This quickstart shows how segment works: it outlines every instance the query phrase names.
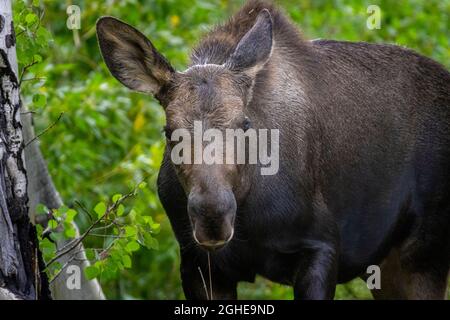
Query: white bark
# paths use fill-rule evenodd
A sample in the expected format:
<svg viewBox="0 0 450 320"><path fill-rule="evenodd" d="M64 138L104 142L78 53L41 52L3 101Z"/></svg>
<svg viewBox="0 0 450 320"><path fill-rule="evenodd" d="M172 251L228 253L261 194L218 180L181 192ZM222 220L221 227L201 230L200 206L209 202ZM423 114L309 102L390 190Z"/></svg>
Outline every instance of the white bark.
<svg viewBox="0 0 450 320"><path fill-rule="evenodd" d="M12 20L11 2L3 0L0 3L0 91L1 95L0 104L0 278L1 298L8 299L17 296L26 299L34 299L38 297L41 283L39 269L38 257L35 253L36 243L36 238L29 220L27 202L27 181L23 148L24 148L20 115L20 90L17 77L17 63L15 49L15 38Z"/></svg>
<svg viewBox="0 0 450 320"><path fill-rule="evenodd" d="M16 49L15 44L15 34L13 26L13 18L11 2L10 0L0 0L0 13L3 18L0 22L0 46L7 54L10 65L16 75L18 75L18 70Z"/></svg>
<svg viewBox="0 0 450 320"><path fill-rule="evenodd" d="M0 301L3 300L22 300L17 296L15 295L10 291L0 287Z"/></svg>

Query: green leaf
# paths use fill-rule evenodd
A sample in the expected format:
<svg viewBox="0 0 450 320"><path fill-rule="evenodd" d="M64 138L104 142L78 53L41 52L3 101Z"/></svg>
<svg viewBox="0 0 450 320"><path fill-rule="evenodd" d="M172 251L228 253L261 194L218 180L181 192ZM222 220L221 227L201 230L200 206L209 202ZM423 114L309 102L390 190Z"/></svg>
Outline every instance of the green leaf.
<svg viewBox="0 0 450 320"><path fill-rule="evenodd" d="M155 234L159 233L160 229L160 225L159 223L155 223L151 225L151 227L153 231Z"/></svg>
<svg viewBox="0 0 450 320"><path fill-rule="evenodd" d="M39 7L40 3L40 0L33 0L32 2L32 6L37 7Z"/></svg>
<svg viewBox="0 0 450 320"><path fill-rule="evenodd" d="M111 268L106 268L102 273L102 279L108 280L106 279L112 279L114 278L116 274L117 269L115 266L114 268L110 267Z"/></svg>
<svg viewBox="0 0 450 320"><path fill-rule="evenodd" d="M50 260L55 256L56 251L56 247L55 243L53 243L47 238L44 239L39 242L39 246L41 250L44 257L44 260L48 262Z"/></svg>
<svg viewBox="0 0 450 320"><path fill-rule="evenodd" d="M65 210L64 206L60 206L62 207L56 209L52 209L52 213L53 217L57 218L61 218L62 217L62 213L66 211Z"/></svg>
<svg viewBox="0 0 450 320"><path fill-rule="evenodd" d="M140 182L138 186L139 188L140 189L144 189L147 185L147 183L145 182L141 182L141 184Z"/></svg>
<svg viewBox="0 0 450 320"><path fill-rule="evenodd" d="M55 249L56 247L57 246L53 243L47 238L43 239L40 243L40 245L39 243L41 249L48 248Z"/></svg>
<svg viewBox="0 0 450 320"><path fill-rule="evenodd" d="M128 215L127 215L131 222L134 222L135 218L136 220L137 212L133 209L131 209Z"/></svg>
<svg viewBox="0 0 450 320"><path fill-rule="evenodd" d="M122 194L115 194L114 196L113 194L112 201L114 203L118 201L122 198Z"/></svg>
<svg viewBox="0 0 450 320"><path fill-rule="evenodd" d="M58 242L59 241L65 240L65 238L64 233L57 229L55 230L50 234L50 238L54 241Z"/></svg>
<svg viewBox="0 0 450 320"><path fill-rule="evenodd" d="M129 252L133 252L139 250L140 246L136 241L133 241L129 242L126 246L126 250Z"/></svg>
<svg viewBox="0 0 450 320"><path fill-rule="evenodd" d="M66 222L72 222L77 214L77 213L78 212L73 209L69 209L66 213Z"/></svg>
<svg viewBox="0 0 450 320"><path fill-rule="evenodd" d="M36 207L36 213L39 215L44 214L46 215L49 211L49 209L44 205L39 203Z"/></svg>
<svg viewBox="0 0 450 320"><path fill-rule="evenodd" d="M33 59L36 60L34 61L38 63L42 62L43 59L41 55L37 54L36 53L33 57Z"/></svg>
<svg viewBox="0 0 450 320"><path fill-rule="evenodd" d="M125 226L125 235L128 237L132 237L136 235L136 229L134 227L130 226Z"/></svg>
<svg viewBox="0 0 450 320"><path fill-rule="evenodd" d="M160 228L160 224L159 223L155 223L152 218L151 216L144 216L143 219L146 224L152 229L154 230L158 230Z"/></svg>
<svg viewBox="0 0 450 320"><path fill-rule="evenodd" d="M29 25L30 25L37 21L38 20L38 16L37 18L36 14L32 13L28 13L25 18L26 23Z"/></svg>
<svg viewBox="0 0 450 320"><path fill-rule="evenodd" d="M59 223L55 220L52 219L48 221L48 227L51 229L53 229L57 228L58 224Z"/></svg>
<svg viewBox="0 0 450 320"><path fill-rule="evenodd" d="M38 29L36 33L37 37L38 37L38 41L44 41L48 44L49 41L52 40L52 36L50 32L44 27L41 25Z"/></svg>
<svg viewBox="0 0 450 320"><path fill-rule="evenodd" d="M62 266L60 262L59 261L55 261L51 266L51 267L54 271L54 273L56 273L61 270Z"/></svg>
<svg viewBox="0 0 450 320"><path fill-rule="evenodd" d="M122 204L120 204L117 209L117 214L118 216L122 216L124 212L125 208Z"/></svg>
<svg viewBox="0 0 450 320"><path fill-rule="evenodd" d="M109 262L116 267L116 268L120 270L124 269L124 267L122 261L123 260L113 260Z"/></svg>
<svg viewBox="0 0 450 320"><path fill-rule="evenodd" d="M143 220L147 225L151 226L153 224L153 220L151 216L143 216Z"/></svg>
<svg viewBox="0 0 450 320"><path fill-rule="evenodd" d="M38 237L39 241L43 240L42 239L42 233L44 229L42 225L38 224L36 224L36 230Z"/></svg>
<svg viewBox="0 0 450 320"><path fill-rule="evenodd" d="M60 206L58 210L62 211L60 212L63 213L64 213L68 211L69 209L69 207L65 205L61 205L63 206Z"/></svg>
<svg viewBox="0 0 450 320"><path fill-rule="evenodd" d="M96 258L95 255L95 251L91 248L89 248L85 250L86 258L89 260L94 260Z"/></svg>
<svg viewBox="0 0 450 320"><path fill-rule="evenodd" d="M47 99L45 95L39 94L35 94L33 97L33 103L36 107L40 108L45 106L47 102Z"/></svg>
<svg viewBox="0 0 450 320"><path fill-rule="evenodd" d="M131 268L132 266L132 261L129 255L123 255L122 258L122 262L124 267L127 268Z"/></svg>
<svg viewBox="0 0 450 320"><path fill-rule="evenodd" d="M76 235L76 230L70 225L66 227L65 226L64 233L65 237L68 238L74 238Z"/></svg>
<svg viewBox="0 0 450 320"><path fill-rule="evenodd" d="M97 214L98 218L101 218L105 213L107 209L105 204L104 202L100 202L95 206L94 210Z"/></svg>
<svg viewBox="0 0 450 320"><path fill-rule="evenodd" d="M91 280L95 278L99 275L100 271L98 267L96 265L93 265L86 267L84 270L85 275L88 280Z"/></svg>
<svg viewBox="0 0 450 320"><path fill-rule="evenodd" d="M150 235L149 234L145 234L144 237L144 243L147 248L150 249L158 250L159 248L159 244L157 240Z"/></svg>

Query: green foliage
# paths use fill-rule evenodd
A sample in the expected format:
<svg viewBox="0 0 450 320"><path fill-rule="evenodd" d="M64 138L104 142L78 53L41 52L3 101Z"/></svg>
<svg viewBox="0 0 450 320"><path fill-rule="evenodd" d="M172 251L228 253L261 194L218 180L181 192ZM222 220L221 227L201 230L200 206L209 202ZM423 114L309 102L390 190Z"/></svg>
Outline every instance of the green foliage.
<svg viewBox="0 0 450 320"><path fill-rule="evenodd" d="M24 71L22 89L24 104L35 113L34 118L37 134L56 122L53 127L40 138L41 147L58 190L68 206L51 211L54 217L49 224L52 231L50 237L75 238L69 222L75 219L82 235L115 203L144 179L147 184L140 185L139 192L125 203L118 204L110 215L99 224L105 226L112 221L120 221L120 227L107 229L105 236L89 236L84 239L88 257L94 264L84 271L89 278L98 277L108 298L141 298L148 299L183 298L180 282L178 247L157 197L156 180L164 146L161 130L164 123L164 112L153 98L131 92L124 88L110 75L101 59L95 35L95 20L104 15L115 16L135 26L149 37L178 70L183 70L186 66L190 49L212 25L224 20L241 5L241 1L211 0L185 1L181 0L110 0L106 2L81 0L75 3L81 7L81 30L69 30L66 25L66 2L46 0L36 1L15 0L14 5L14 17L20 70ZM449 24L450 2L437 0L422 1L362 0L305 0L293 1L283 0L279 3L301 28L306 38L327 38L344 40L394 43L410 47L450 67ZM292 290L259 278L256 284L242 284L239 288L241 298L268 298L287 299L292 297ZM338 287L336 297L340 299L369 298L368 290L360 280ZM382 11L381 30L366 29L367 9L368 4L378 4ZM40 238L40 244L47 262L55 256L55 245L47 238ZM53 263L48 269L54 277L62 266ZM87 215L80 206L80 202L84 208L92 208ZM58 232L59 225L65 226L64 231ZM42 213L48 214L48 210L41 208Z"/></svg>
<svg viewBox="0 0 450 320"><path fill-rule="evenodd" d="M154 222L152 217L139 214L133 207L126 209L124 203L127 198L137 195L138 190L143 188L141 183L139 188L126 195L115 194L109 203L101 202L97 203L93 209L93 213L89 212L82 204L78 203L79 210L90 218L92 222L86 231L82 235L77 234L73 224L74 219L79 212L66 206L51 210L41 205L38 208L37 214L45 215L47 219L37 219L41 221L47 221L45 230L38 224L38 237L45 261L47 265L47 270L51 277L51 281L58 276L64 266L58 264L55 259L64 255L68 255L68 261L72 261L76 257L78 244L89 237L100 237L103 243L101 247L95 248L85 248L87 258L92 264L84 270L87 279L91 279L101 276L105 279L113 279L117 277L117 273L133 266L131 256L143 247L150 249L158 249L158 241L152 236L159 232L160 225ZM55 248L55 242L65 239L67 244L59 248Z"/></svg>

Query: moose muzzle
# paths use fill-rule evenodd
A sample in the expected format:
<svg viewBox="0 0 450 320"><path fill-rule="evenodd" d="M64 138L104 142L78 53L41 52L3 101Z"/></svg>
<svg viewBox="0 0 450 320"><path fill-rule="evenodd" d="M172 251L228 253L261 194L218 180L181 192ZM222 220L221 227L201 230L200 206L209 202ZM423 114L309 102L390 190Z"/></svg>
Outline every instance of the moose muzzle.
<svg viewBox="0 0 450 320"><path fill-rule="evenodd" d="M190 193L188 200L188 212L192 226L194 240L203 248L210 251L216 250L223 247L230 241L233 236L234 230L234 223L236 212L236 201L232 191L225 189L212 192L210 191L200 192L194 191Z"/></svg>

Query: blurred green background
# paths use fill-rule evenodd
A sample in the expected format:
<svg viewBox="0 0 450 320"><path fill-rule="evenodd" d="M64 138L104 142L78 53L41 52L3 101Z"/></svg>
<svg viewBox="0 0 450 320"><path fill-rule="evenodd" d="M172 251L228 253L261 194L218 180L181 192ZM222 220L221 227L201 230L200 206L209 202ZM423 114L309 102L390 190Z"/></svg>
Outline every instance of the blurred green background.
<svg viewBox="0 0 450 320"><path fill-rule="evenodd" d="M211 26L226 19L241 5L242 1L204 0L158 0L52 1L44 0L39 5L43 18L42 22L50 33L51 41L39 51L44 61L29 68L23 87L24 102L34 113L36 131L40 132L56 121L62 112L62 117L50 131L41 137L41 147L58 190L68 207L81 200L88 208L116 193L125 193L147 176L148 187L134 200L135 209L149 214L161 224L161 232L156 236L159 242L159 250L142 249L133 256L133 267L121 272L114 277L100 278L106 296L111 299L175 299L184 298L180 284L178 247L155 191L155 183L164 145L163 135L164 113L154 98L128 91L111 77L101 58L95 36L95 22L100 16L113 15L136 27L149 37L160 51L180 70L186 67L191 48ZM277 2L299 26L306 38L313 39L318 38L391 43L409 47L450 67L449 20L450 0L409 1L381 0L360 1L356 0L294 0ZM239 289L240 298L255 299L291 299L293 291L289 288L258 278L255 284L240 284ZM338 286L336 299L367 299L371 296L363 281L356 280L350 283ZM372 4L379 5L382 11L381 30L370 30L366 28L367 7ZM66 25L67 16L66 9L72 3L81 8L81 30L69 30ZM17 31L19 59L23 67L29 50ZM80 216L77 221L82 231L89 223ZM85 242L87 247L97 245L98 239L90 238ZM14 7L20 10L19 3L25 1L15 1Z"/></svg>

